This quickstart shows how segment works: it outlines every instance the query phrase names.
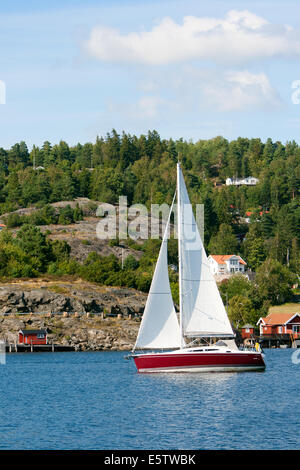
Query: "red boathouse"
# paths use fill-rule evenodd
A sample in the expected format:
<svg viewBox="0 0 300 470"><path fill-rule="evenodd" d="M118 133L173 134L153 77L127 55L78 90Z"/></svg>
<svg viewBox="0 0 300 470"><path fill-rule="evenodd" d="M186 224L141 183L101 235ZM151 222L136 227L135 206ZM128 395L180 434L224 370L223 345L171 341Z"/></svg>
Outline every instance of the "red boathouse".
<svg viewBox="0 0 300 470"><path fill-rule="evenodd" d="M250 338L251 338L255 335L254 326L250 324L245 324L241 329L241 335L243 339Z"/></svg>
<svg viewBox="0 0 300 470"><path fill-rule="evenodd" d="M47 330L43 329L37 330L30 330L23 329L19 331L19 344L29 344L38 345L47 344Z"/></svg>
<svg viewBox="0 0 300 470"><path fill-rule="evenodd" d="M300 313L271 313L266 317L262 318L262 317L258 320L257 324L260 328L260 336L282 335L287 334L292 335L296 339L300 338Z"/></svg>

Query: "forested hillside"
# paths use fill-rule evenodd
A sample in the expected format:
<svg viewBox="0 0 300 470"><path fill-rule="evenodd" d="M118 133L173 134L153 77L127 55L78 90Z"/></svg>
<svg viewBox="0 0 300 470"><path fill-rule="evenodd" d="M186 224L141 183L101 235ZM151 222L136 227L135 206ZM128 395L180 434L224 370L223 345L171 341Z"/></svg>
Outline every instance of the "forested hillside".
<svg viewBox="0 0 300 470"><path fill-rule="evenodd" d="M255 271L275 269L276 278L279 271L290 277L289 284L299 272L300 204L300 149L296 141L285 143L242 138L230 142L222 137L190 143L183 140L163 140L156 131L149 131L147 135L133 136L124 133L119 136L115 130L103 137L97 137L96 142L70 146L64 141L54 145L46 141L41 148L34 146L30 153L25 142L16 143L9 149L0 148L0 216L24 207L35 206L39 214L28 219L12 214L5 218L8 227L21 227L16 237L6 230L1 231L0 261L0 275L8 277L33 276L45 272L60 274L77 274L98 282L123 285L148 290L153 264L160 243L150 240L137 247L145 253L139 262L133 259L127 261L127 275L121 268L117 259L102 259L92 253L82 266L70 259L67 245L51 242L36 226L51 223L75 222L83 217L80 208L55 213L49 204L57 201L85 197L102 202L117 203L119 195L127 195L128 203L156 204L171 203L176 182L176 161L180 159L192 203L205 203L205 244L208 252L219 254L238 253L247 260L249 267ZM225 186L226 177L246 177L250 175L259 178L257 186ZM257 301L256 307L267 301L276 302L265 290ZM284 301L289 296L277 294L277 302ZM245 220L246 212L251 212L249 224Z"/></svg>

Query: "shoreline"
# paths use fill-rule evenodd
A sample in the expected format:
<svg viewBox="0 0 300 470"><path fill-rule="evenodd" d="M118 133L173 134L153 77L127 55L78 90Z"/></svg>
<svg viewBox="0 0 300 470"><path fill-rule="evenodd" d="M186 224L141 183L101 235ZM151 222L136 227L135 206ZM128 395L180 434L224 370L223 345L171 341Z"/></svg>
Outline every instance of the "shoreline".
<svg viewBox="0 0 300 470"><path fill-rule="evenodd" d="M35 314L23 315L13 314L15 315L0 316L0 339L11 345L11 354L19 346L18 341L18 333L20 329L47 329L47 348L51 348L53 344L57 349L64 348L69 348L75 351L131 351L135 343L140 323L140 317L129 318L117 317L103 317L89 314L83 315L70 314L64 315ZM28 345L29 351L30 353L30 345Z"/></svg>

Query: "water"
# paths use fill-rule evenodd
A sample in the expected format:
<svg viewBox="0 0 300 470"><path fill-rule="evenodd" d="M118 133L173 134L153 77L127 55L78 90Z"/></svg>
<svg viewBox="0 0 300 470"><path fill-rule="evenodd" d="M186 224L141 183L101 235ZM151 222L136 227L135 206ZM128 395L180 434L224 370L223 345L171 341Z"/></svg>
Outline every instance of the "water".
<svg viewBox="0 0 300 470"><path fill-rule="evenodd" d="M266 350L266 372L138 375L132 361L125 361L121 352L29 353L7 354L7 364L0 366L0 449L165 449L300 449L299 419L300 365L292 364L291 355L294 350Z"/></svg>

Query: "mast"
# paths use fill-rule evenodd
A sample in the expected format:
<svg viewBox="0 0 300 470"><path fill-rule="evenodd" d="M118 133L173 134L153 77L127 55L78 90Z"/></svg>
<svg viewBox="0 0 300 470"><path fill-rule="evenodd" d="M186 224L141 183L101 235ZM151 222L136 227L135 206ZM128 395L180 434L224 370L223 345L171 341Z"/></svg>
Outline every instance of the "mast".
<svg viewBox="0 0 300 470"><path fill-rule="evenodd" d="M182 211L181 204L180 178L180 164L178 161L177 166L177 208L178 214L177 212L178 224L178 250L179 272L179 316L180 332L181 348L183 349L185 345L184 339L183 328L183 314L182 310L183 306L182 297L183 293L182 292L182 270L181 247L181 242L182 238L181 229L182 229L181 225L181 215Z"/></svg>

